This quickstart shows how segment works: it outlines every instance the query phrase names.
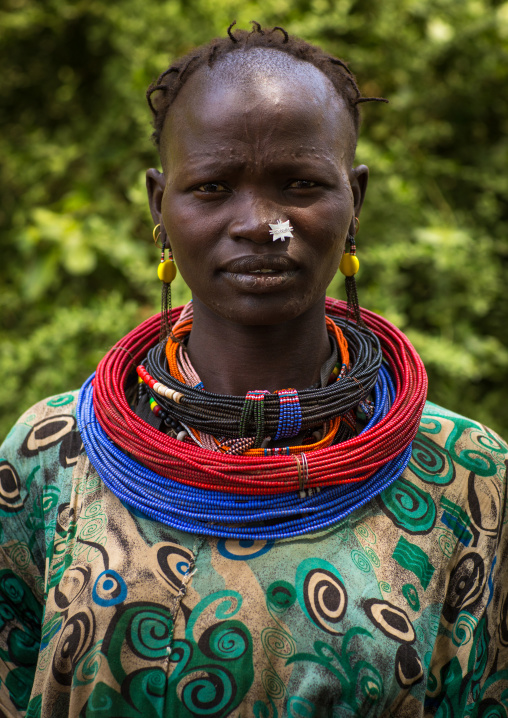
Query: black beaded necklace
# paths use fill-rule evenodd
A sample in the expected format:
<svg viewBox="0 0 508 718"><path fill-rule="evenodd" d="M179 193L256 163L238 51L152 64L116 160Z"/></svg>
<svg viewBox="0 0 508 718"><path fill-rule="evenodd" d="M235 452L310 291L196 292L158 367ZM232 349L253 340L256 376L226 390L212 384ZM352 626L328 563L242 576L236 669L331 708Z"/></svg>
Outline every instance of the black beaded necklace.
<svg viewBox="0 0 508 718"><path fill-rule="evenodd" d="M259 420L263 421L264 436L275 436L280 426L281 418L281 403L279 395L266 393L262 398L262 416L252 411L246 420L246 402L253 398L241 396L219 395L181 383L168 372L164 344L158 344L150 350L143 364L151 377L178 395L178 402L161 394L149 386L149 393L163 409L166 415L175 422L185 424L203 432L217 436L236 438L243 435L257 435ZM337 416L345 416L366 399L374 387L382 360L380 344L374 333L367 328L351 324L340 318L331 316L331 318L347 337L350 359L349 372L339 380L323 388L310 388L295 392L295 400L298 404L301 415L298 424L299 431L322 425Z"/></svg>

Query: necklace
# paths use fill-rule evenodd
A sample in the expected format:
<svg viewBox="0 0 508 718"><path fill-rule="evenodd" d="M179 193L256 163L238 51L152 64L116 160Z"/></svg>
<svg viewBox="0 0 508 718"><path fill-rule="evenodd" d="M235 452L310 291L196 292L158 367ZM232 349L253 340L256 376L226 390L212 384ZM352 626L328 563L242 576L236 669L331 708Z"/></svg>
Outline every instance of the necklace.
<svg viewBox="0 0 508 718"><path fill-rule="evenodd" d="M241 495L196 489L161 477L133 460L114 445L102 429L94 416L92 394L92 377L83 386L78 403L78 421L89 458L106 484L122 500L132 507L148 516L183 531L242 540L272 540L296 536L309 531L322 529L338 521L379 493L396 479L406 467L411 455L411 446L365 481L354 484L343 483L329 488L280 494L268 494L247 500ZM386 381L380 380L374 392L379 415L385 415L393 397L394 389L386 369L382 366L381 373ZM374 424L379 417L375 415L369 424ZM384 390L384 396L378 392Z"/></svg>
<svg viewBox="0 0 508 718"><path fill-rule="evenodd" d="M202 447L212 450L253 456L258 455L295 454L325 447L354 436L356 429L356 417L347 415L337 417L307 430L307 436L300 434L300 444L268 447L272 439L268 436L265 418L265 398L271 393L267 391L251 391L245 398L241 411L237 437L217 437L199 430L196 426L187 424L188 418L182 417L180 402L184 397L182 391L187 385L199 389L204 393L203 386L189 359L184 342L191 330L193 321L191 301L184 309L166 344L165 351L169 374L182 385L177 391L163 384L165 377L158 375L154 378L146 369L147 361L136 367L140 382L139 389L141 398L145 393L149 395L150 408L167 426L175 428L175 434L189 437ZM276 433L272 433L274 440L294 437L299 434L302 424L302 416L299 393L292 389L274 392L272 399L279 400L279 413ZM349 369L349 355L348 344L339 326L331 318L326 317L327 328L335 343L335 354L339 349L342 365L341 370L335 367L327 383L340 381ZM254 420L256 436L249 436L248 419ZM369 407L365 406L367 413L370 417ZM218 411L219 417L224 409Z"/></svg>
<svg viewBox="0 0 508 718"><path fill-rule="evenodd" d="M325 421L346 415L368 396L373 389L382 360L381 346L375 334L369 330L350 325L346 345L342 331L347 322L342 318L328 316L328 323L339 337L341 353L346 346L346 357L342 357L343 363L350 363L349 372L325 388L270 393L250 392L247 397L219 395L185 384L175 361L176 343L169 341L166 349L161 345L155 345L148 352L143 366L153 383L150 388L152 397L163 406L165 412L171 417L206 434L229 437L257 436L261 421L265 436L289 438L304 430L321 425Z"/></svg>
<svg viewBox="0 0 508 718"><path fill-rule="evenodd" d="M277 491L286 492L300 489L302 469L293 456L254 457L231 456L202 451L198 446L176 441L147 425L131 410L125 397L124 387L128 374L145 354L147 346L155 346L159 319L156 315L131 332L104 357L97 369L94 387L94 407L99 423L120 448L160 475L198 488L237 492L251 495ZM395 398L389 412L367 431L343 443L310 453L307 458L305 487L323 486L360 480L372 475L378 468L395 457L409 445L417 430L426 395L427 381L422 362L406 337L390 323L373 313L365 311L365 320L379 339L395 388ZM327 306L329 314L341 317L345 315L345 304L329 300ZM174 311L174 320L178 319L178 310ZM316 424L323 420L318 415Z"/></svg>
<svg viewBox="0 0 508 718"><path fill-rule="evenodd" d="M417 430L425 399L427 382L422 362L405 336L386 320L364 310L362 316L381 343L384 359L373 390L375 412L360 435L340 444L294 456L230 456L205 450L173 439L142 422L129 407L123 387L130 371L146 353L146 347L156 344L160 317L150 318L115 346L100 363L96 373L82 387L78 403L78 424L89 459L109 488L130 506L155 519L180 530L215 536L242 539L273 539L294 536L331 525L379 493L402 473L410 458L412 440ZM344 317L345 304L327 299L327 309L331 316ZM174 310L174 320L178 318L179 310Z"/></svg>

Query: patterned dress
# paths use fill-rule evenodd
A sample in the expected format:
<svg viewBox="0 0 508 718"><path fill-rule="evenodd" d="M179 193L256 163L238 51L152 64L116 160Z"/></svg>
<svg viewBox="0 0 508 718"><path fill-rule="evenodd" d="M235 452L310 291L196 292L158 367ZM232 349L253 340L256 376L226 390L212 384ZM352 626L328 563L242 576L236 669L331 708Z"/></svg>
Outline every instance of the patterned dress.
<svg viewBox="0 0 508 718"><path fill-rule="evenodd" d="M0 574L0 716L142 718L202 716L246 718L374 716L418 718L422 716L497 718L508 715L508 530L506 510L506 445L486 427L427 403L410 462L402 477L375 499L333 527L293 539L254 542L206 538L177 531L130 511L104 486L83 451L75 417L75 392L42 401L22 416L0 450L1 567Z"/></svg>

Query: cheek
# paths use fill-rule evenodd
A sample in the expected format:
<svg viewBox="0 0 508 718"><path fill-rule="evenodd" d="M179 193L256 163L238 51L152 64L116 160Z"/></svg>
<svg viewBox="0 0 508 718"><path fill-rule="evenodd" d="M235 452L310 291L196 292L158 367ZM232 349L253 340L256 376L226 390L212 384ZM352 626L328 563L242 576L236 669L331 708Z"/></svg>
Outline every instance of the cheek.
<svg viewBox="0 0 508 718"><path fill-rule="evenodd" d="M303 235L312 238L311 247L316 252L316 260L339 261L344 248L353 214L353 204L348 202L349 196L345 196L344 201L339 201L324 203L313 212L302 217L301 229Z"/></svg>
<svg viewBox="0 0 508 718"><path fill-rule="evenodd" d="M319 217L315 218L311 235L314 239L307 247L309 265L313 278L314 290L319 293L326 289L332 281L338 270L339 264L346 244L346 240L350 225L353 209L345 203L334 207L328 212L319 213Z"/></svg>
<svg viewBox="0 0 508 718"><path fill-rule="evenodd" d="M220 233L220 229L205 212L198 212L186 198L177 198L166 198L162 207L162 218L168 235L169 241L179 273L193 294L204 299L205 303L209 303L207 298L213 290L214 273L213 269L217 262L217 254L218 246L217 237Z"/></svg>
<svg viewBox="0 0 508 718"><path fill-rule="evenodd" d="M178 265L182 267L194 258L198 258L206 246L211 232L206 216L200 217L190 203L183 198L164 197L162 208L162 217L173 253Z"/></svg>
<svg viewBox="0 0 508 718"><path fill-rule="evenodd" d="M186 233L186 227L190 224L191 216L189 209L184 201L179 201L179 199L172 194L165 192L162 203L162 218L170 240L172 243L177 241L179 236Z"/></svg>

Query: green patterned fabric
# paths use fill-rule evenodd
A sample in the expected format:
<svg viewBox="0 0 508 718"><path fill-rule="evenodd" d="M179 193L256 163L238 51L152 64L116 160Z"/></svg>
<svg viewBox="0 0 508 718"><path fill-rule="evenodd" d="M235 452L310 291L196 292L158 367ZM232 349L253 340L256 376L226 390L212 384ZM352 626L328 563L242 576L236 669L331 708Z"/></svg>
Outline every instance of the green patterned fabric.
<svg viewBox="0 0 508 718"><path fill-rule="evenodd" d="M417 718L421 716L497 718L508 715L508 531L506 512L506 445L486 427L427 403L410 464L401 478L379 496L331 529L277 542L216 540L178 532L130 511L102 483L83 452L75 417L76 394L70 393L41 402L23 415L0 450L1 569L0 574L0 714L9 716L139 718L207 716L245 718L376 716Z"/></svg>

